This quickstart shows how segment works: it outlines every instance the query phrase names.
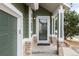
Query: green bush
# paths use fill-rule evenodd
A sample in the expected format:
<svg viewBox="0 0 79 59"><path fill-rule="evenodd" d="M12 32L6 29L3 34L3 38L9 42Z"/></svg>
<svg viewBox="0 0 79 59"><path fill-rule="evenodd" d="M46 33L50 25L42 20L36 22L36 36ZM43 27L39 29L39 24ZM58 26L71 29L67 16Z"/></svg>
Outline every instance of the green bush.
<svg viewBox="0 0 79 59"><path fill-rule="evenodd" d="M77 35L79 35L79 14L78 14L74 11L67 11L66 13L65 11L64 18L64 34L65 38L69 38L68 37L72 38L72 36Z"/></svg>

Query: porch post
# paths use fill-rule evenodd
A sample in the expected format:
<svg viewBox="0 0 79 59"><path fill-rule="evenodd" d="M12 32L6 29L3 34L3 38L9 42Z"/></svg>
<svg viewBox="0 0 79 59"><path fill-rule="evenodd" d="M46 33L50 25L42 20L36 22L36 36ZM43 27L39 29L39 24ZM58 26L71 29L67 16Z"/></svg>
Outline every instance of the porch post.
<svg viewBox="0 0 79 59"><path fill-rule="evenodd" d="M55 33L55 18L56 17L52 16L52 34L54 37Z"/></svg>
<svg viewBox="0 0 79 59"><path fill-rule="evenodd" d="M32 38L32 10L30 6L29 8L29 38L30 42Z"/></svg>
<svg viewBox="0 0 79 59"><path fill-rule="evenodd" d="M58 33L57 38L58 36L58 53L59 55L63 55L62 47L64 40L64 10L62 5L60 5L60 7L58 11Z"/></svg>
<svg viewBox="0 0 79 59"><path fill-rule="evenodd" d="M58 21L59 25L58 23L59 29L58 27L59 32L58 30L59 33L58 34L59 42L64 42L64 10L62 5L60 5L59 14L59 20Z"/></svg>

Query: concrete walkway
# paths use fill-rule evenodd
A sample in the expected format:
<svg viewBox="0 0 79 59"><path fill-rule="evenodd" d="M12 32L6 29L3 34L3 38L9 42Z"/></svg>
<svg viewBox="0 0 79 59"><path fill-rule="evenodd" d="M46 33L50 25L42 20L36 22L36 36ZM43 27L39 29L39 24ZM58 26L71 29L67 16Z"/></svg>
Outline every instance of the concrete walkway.
<svg viewBox="0 0 79 59"><path fill-rule="evenodd" d="M79 56L79 52L78 54L76 51L69 47L63 47L64 56Z"/></svg>
<svg viewBox="0 0 79 59"><path fill-rule="evenodd" d="M32 56L57 56L57 50L56 46L37 46L37 47L33 49L32 54ZM64 56L79 56L79 48L75 48L67 47L63 47Z"/></svg>
<svg viewBox="0 0 79 59"><path fill-rule="evenodd" d="M32 56L57 56L57 51L56 46L53 46L51 49L51 46L38 46L34 48L33 47Z"/></svg>

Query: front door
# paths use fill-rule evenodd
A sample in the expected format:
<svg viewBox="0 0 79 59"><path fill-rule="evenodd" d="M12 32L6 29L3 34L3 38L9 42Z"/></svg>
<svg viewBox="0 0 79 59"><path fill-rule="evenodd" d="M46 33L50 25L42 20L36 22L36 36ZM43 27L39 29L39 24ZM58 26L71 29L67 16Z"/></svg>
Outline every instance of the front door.
<svg viewBox="0 0 79 59"><path fill-rule="evenodd" d="M39 19L39 40L42 41L47 41L47 19Z"/></svg>
<svg viewBox="0 0 79 59"><path fill-rule="evenodd" d="M48 36L49 32L50 29L48 29L49 27L49 18L46 16L39 16L38 19L38 23L37 28L38 26L37 30L38 28L38 43L48 43L48 39L49 35Z"/></svg>

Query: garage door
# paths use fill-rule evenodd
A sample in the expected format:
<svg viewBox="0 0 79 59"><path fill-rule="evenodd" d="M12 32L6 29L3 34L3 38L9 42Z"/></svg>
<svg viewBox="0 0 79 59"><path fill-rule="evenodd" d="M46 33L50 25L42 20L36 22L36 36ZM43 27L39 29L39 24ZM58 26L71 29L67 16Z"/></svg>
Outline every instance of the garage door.
<svg viewBox="0 0 79 59"><path fill-rule="evenodd" d="M17 55L17 18L1 10L0 11L0 56L13 56Z"/></svg>

